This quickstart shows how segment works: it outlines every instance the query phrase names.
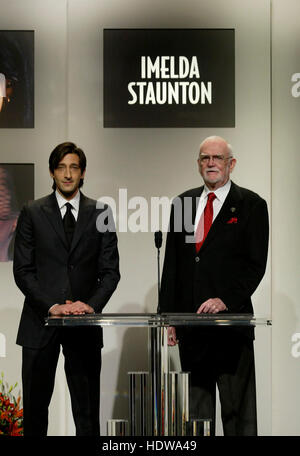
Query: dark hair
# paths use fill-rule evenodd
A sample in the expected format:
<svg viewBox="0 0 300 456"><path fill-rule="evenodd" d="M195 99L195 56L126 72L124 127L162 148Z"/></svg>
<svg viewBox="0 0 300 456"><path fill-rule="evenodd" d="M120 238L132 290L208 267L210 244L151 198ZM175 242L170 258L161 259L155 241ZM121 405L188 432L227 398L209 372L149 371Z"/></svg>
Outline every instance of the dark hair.
<svg viewBox="0 0 300 456"><path fill-rule="evenodd" d="M52 174L58 166L62 159L68 154L74 154L78 155L79 159L79 164L82 174L86 168L86 161L87 163L86 157L82 149L78 148L76 144L71 142L64 142L55 147L55 149L51 153L49 159L49 168ZM52 187L54 191L56 188L56 184L54 180ZM83 186L83 178L80 181L79 187Z"/></svg>

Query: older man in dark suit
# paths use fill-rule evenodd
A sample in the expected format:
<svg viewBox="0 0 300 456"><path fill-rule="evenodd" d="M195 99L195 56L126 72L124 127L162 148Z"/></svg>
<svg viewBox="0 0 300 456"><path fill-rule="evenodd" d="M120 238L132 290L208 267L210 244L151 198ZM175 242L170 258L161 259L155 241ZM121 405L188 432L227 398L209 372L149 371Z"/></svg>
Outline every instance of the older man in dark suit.
<svg viewBox="0 0 300 456"><path fill-rule="evenodd" d="M221 312L253 314L251 297L263 277L266 266L268 247L268 214L266 202L256 193L238 186L230 180L230 175L236 164L230 145L221 137L213 136L205 139L201 144L198 161L199 171L204 181L204 186L187 191L175 199L172 206L170 225L166 246L160 298L161 312L208 313L215 314ZM253 346L254 333L252 328L204 327L188 328L179 328L169 328L169 345L176 345L179 341L179 351L183 371L191 371L191 417L212 419L212 434L215 434L215 417L216 383L219 390L224 435L257 435L255 374ZM194 232L189 231L189 218Z"/></svg>
<svg viewBox="0 0 300 456"><path fill-rule="evenodd" d="M22 379L23 383L24 429L25 435L46 435L48 423L48 408L53 391L56 368L61 345L65 359L65 371L71 398L72 409L77 435L96 435L100 433L99 414L102 329L97 327L55 328L45 327L45 318L49 315L76 315L100 312L106 304L114 291L120 278L119 269L119 259L116 234L114 230L97 229L96 222L99 217L106 221L104 211L108 212L108 208L97 209L95 201L83 195L78 189L82 186L86 167L86 158L84 152L73 143L67 142L57 146L50 155L49 166L54 192L48 196L29 203L23 209L18 220L14 254L14 274L16 283L25 296L25 300L16 342L23 347Z"/></svg>

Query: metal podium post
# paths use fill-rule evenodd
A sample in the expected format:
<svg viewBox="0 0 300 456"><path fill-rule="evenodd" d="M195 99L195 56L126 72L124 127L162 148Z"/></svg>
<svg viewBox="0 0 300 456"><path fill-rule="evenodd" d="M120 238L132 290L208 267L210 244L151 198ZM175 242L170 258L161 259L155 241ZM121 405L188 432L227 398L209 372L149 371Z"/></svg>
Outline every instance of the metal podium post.
<svg viewBox="0 0 300 456"><path fill-rule="evenodd" d="M167 327L172 326L242 326L272 325L271 320L264 318L257 319L252 314L141 314L93 314L50 317L46 318L46 326L67 327L90 326L113 326L148 327L149 373L150 387L145 388L147 374L134 372L130 375L131 419L130 427L133 433L138 433L145 435L160 436L173 435L175 431L180 435L186 434L186 425L189 419L188 391L189 387L188 382L189 374L182 372L169 374L169 366L167 336ZM112 434L124 435L126 426L126 420L110 420L109 429ZM202 419L193 422L193 433L203 433L209 435L208 423L202 423ZM150 391L150 407L151 423L146 429L146 418L147 400L145 394ZM178 409L179 396L182 400ZM175 425L175 414L177 414L177 424ZM139 388L139 396L137 397L137 388ZM137 419L137 411L141 417ZM140 406L138 410L137 405L138 401ZM171 398L169 393L170 388Z"/></svg>
<svg viewBox="0 0 300 456"><path fill-rule="evenodd" d="M151 377L151 393L152 411L151 428L153 436L168 435L168 381L169 363L168 356L167 333L167 327L154 326L149 328L148 336L149 340L148 346L149 352L149 370Z"/></svg>

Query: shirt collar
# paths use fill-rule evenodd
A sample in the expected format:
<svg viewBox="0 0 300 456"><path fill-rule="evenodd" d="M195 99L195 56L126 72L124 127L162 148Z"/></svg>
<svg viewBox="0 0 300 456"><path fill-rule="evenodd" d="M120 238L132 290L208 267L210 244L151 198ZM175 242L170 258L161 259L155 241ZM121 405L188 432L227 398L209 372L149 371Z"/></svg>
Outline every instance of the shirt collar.
<svg viewBox="0 0 300 456"><path fill-rule="evenodd" d="M207 197L208 193L212 192L215 193L216 196L218 200L219 200L223 203L225 200L229 192L231 185L231 180L228 180L224 186L218 188L217 190L213 191L211 191L205 184L201 197L203 199Z"/></svg>
<svg viewBox="0 0 300 456"><path fill-rule="evenodd" d="M79 209L80 195L80 191L78 191L74 197L70 200L66 200L56 189L55 193L57 200L59 208L62 209L63 205L64 206L68 201L77 212Z"/></svg>

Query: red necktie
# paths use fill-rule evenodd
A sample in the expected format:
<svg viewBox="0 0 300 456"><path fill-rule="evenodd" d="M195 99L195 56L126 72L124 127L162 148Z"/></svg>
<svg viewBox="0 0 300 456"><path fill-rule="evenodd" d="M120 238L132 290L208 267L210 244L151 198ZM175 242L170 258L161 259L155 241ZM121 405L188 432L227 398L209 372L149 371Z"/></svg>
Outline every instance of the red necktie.
<svg viewBox="0 0 300 456"><path fill-rule="evenodd" d="M216 195L212 192L208 194L208 196L207 203L205 207L204 211L201 216L197 227L196 234L196 252L198 253L209 231L212 224L213 216L213 202L216 197Z"/></svg>

